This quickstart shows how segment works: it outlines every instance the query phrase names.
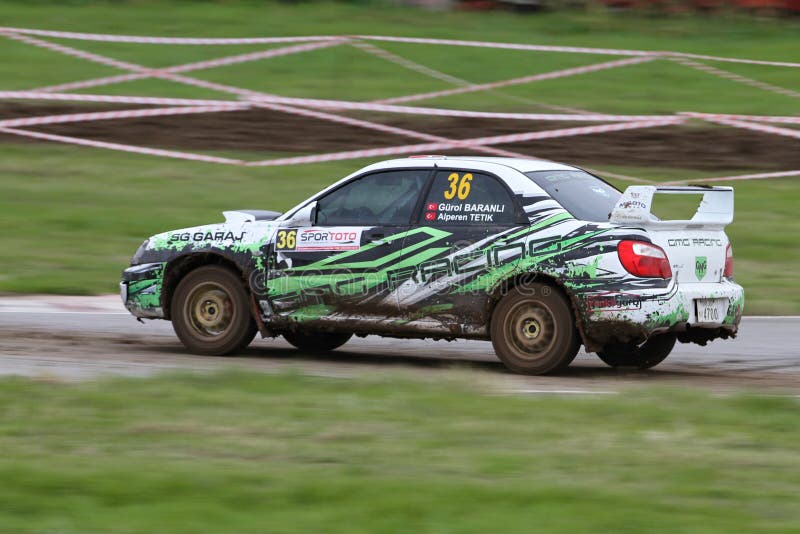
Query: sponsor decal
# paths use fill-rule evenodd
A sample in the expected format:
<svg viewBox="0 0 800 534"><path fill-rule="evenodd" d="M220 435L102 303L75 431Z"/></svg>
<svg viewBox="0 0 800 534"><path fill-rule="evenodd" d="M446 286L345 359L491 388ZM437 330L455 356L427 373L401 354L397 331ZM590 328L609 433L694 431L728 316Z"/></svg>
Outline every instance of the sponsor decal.
<svg viewBox="0 0 800 534"><path fill-rule="evenodd" d="M719 247L723 246L722 240L717 238L677 238L673 239L669 239L667 244L671 247L688 247L692 246Z"/></svg>
<svg viewBox="0 0 800 534"><path fill-rule="evenodd" d="M695 259L695 273L698 280L702 280L707 273L707 256L697 256Z"/></svg>
<svg viewBox="0 0 800 534"><path fill-rule="evenodd" d="M237 242L242 240L246 232L235 233L231 231L218 231L212 232L208 231L204 232L201 231L197 232L186 232L170 234L169 243L182 242L221 241L232 241Z"/></svg>
<svg viewBox="0 0 800 534"><path fill-rule="evenodd" d="M624 209L634 209L632 208L641 209L647 209L647 204L643 202L635 200L629 200L622 203L620 207Z"/></svg>
<svg viewBox="0 0 800 534"><path fill-rule="evenodd" d="M276 249L293 250L299 252L334 251L360 250L362 230L349 227L336 228L286 230L286 242L281 246L281 236L279 232L276 238Z"/></svg>
<svg viewBox="0 0 800 534"><path fill-rule="evenodd" d="M637 310L641 308L641 297L635 294L621 293L604 293L586 297L586 304L588 309L593 309L597 310L602 309L621 311Z"/></svg>

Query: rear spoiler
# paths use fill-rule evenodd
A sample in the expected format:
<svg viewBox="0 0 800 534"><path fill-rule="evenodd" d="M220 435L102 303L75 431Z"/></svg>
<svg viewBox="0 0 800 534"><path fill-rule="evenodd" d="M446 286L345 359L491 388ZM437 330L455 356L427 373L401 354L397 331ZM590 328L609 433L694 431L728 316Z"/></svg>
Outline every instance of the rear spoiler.
<svg viewBox="0 0 800 534"><path fill-rule="evenodd" d="M667 229L685 228L722 229L733 221L734 205L734 193L732 187L680 186L629 186L625 191L610 214L610 222L614 224L642 226ZM664 194L702 194L703 197L695 214L690 220L659 220L651 211L653 197L655 193Z"/></svg>

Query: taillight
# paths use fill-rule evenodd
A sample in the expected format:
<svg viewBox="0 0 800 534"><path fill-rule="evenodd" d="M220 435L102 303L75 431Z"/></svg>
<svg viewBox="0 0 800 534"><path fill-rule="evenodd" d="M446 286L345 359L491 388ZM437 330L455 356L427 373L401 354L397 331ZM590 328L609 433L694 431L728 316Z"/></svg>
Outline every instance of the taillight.
<svg viewBox="0 0 800 534"><path fill-rule="evenodd" d="M659 278L667 279L672 277L672 273L668 258L665 252L659 247L653 244L644 242L623 240L618 245L618 255L621 263L628 272L638 277Z"/></svg>
<svg viewBox="0 0 800 534"><path fill-rule="evenodd" d="M726 255L724 271L723 275L727 278L732 278L733 276L734 265L733 262L733 254L731 246L729 242L726 249Z"/></svg>

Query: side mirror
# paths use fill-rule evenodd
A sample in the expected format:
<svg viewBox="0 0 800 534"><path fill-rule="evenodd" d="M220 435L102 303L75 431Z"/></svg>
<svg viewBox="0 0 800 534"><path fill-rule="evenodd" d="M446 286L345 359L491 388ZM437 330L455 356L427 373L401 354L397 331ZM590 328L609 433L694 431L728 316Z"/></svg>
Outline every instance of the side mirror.
<svg viewBox="0 0 800 534"><path fill-rule="evenodd" d="M292 215L292 217L284 221L283 222L282 226L287 227L306 227L313 226L315 222L316 216L317 201L313 201L300 209Z"/></svg>

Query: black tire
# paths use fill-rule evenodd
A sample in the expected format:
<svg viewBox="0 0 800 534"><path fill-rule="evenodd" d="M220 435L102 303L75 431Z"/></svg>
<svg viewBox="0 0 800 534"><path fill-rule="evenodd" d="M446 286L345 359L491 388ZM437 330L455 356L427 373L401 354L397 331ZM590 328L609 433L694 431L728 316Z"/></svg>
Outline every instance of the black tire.
<svg viewBox="0 0 800 534"><path fill-rule="evenodd" d="M250 310L250 301L241 278L229 269L218 266L204 266L192 271L181 280L176 289L170 306L173 328L178 337L188 350L193 353L218 356L231 354L242 350L252 341L257 331L257 327Z"/></svg>
<svg viewBox="0 0 800 534"><path fill-rule="evenodd" d="M654 335L640 345L611 345L604 348L596 354L603 362L612 367L631 367L639 369L649 369L661 363L671 352L676 342L676 335L671 333Z"/></svg>
<svg viewBox="0 0 800 534"><path fill-rule="evenodd" d="M324 352L331 351L343 345L352 337L352 333L333 333L306 331L299 330L297 331L288 331L283 333L283 337L292 345L302 351L309 352Z"/></svg>
<svg viewBox="0 0 800 534"><path fill-rule="evenodd" d="M513 288L497 305L492 315L490 326L491 339L496 355L512 371L523 374L536 375L556 372L564 369L574 360L580 345L580 341L571 307L565 296L558 290L547 284L535 283Z"/></svg>

